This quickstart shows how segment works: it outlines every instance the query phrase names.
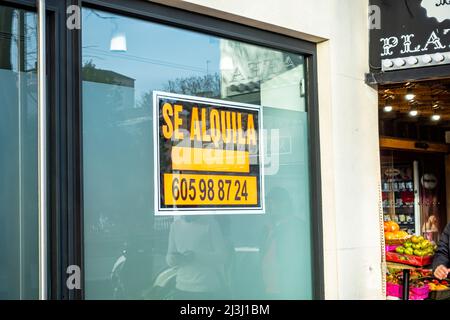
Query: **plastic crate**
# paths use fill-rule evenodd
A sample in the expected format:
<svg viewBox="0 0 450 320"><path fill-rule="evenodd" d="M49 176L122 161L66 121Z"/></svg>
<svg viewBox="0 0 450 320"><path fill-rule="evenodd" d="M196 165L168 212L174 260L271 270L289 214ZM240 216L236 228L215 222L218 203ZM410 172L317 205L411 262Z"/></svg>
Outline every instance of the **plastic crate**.
<svg viewBox="0 0 450 320"><path fill-rule="evenodd" d="M410 288L409 293L409 300L424 300L428 298L429 296L430 291L428 285L418 288ZM386 286L386 292L387 296L393 297L402 298L403 289L402 285L390 283L388 282Z"/></svg>
<svg viewBox="0 0 450 320"><path fill-rule="evenodd" d="M421 267L424 266L432 264L433 258L433 256L425 256L421 257L412 255L400 254L396 252L386 252L386 260L390 262L392 262Z"/></svg>

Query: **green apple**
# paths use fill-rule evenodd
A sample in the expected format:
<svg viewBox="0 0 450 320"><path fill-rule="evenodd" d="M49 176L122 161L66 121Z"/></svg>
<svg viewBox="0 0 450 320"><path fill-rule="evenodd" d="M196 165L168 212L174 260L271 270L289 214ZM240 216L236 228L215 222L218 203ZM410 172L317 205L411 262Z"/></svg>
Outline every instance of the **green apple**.
<svg viewBox="0 0 450 320"><path fill-rule="evenodd" d="M396 248L396 252L400 254L403 254L405 252L405 248L401 246L400 246Z"/></svg>

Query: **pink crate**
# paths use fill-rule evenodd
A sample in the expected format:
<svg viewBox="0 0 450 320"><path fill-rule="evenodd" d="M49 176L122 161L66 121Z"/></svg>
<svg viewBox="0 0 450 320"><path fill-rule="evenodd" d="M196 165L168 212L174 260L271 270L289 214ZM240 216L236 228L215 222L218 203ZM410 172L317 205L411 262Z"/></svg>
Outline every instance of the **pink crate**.
<svg viewBox="0 0 450 320"><path fill-rule="evenodd" d="M395 252L396 248L400 246L401 245L386 245L385 247L385 251L388 252Z"/></svg>
<svg viewBox="0 0 450 320"><path fill-rule="evenodd" d="M418 288L411 288L410 290L411 300L423 300L427 298L429 294L430 290L428 285L425 285L425 286Z"/></svg>
<svg viewBox="0 0 450 320"><path fill-rule="evenodd" d="M401 298L402 296L402 286L401 286L397 284L390 283L388 282L386 287L387 295L387 296L391 296Z"/></svg>
<svg viewBox="0 0 450 320"><path fill-rule="evenodd" d="M429 294L429 289L428 285L426 285L420 288L411 288L410 291L410 300L423 300L427 298ZM387 296L389 296L401 298L402 294L403 286L397 284L393 284L388 282L386 288Z"/></svg>

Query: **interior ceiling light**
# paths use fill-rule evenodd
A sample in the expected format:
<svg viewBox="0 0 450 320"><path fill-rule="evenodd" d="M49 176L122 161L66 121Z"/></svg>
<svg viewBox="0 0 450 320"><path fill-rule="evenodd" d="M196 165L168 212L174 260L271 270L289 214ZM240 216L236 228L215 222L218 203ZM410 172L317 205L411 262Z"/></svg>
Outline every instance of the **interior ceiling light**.
<svg viewBox="0 0 450 320"><path fill-rule="evenodd" d="M432 107L435 111L435 109L439 109L439 101L434 98L432 99L433 103Z"/></svg>
<svg viewBox="0 0 450 320"><path fill-rule="evenodd" d="M443 62L441 61L445 60L445 56L444 55L440 53L437 53L433 55L433 59L438 62Z"/></svg>
<svg viewBox="0 0 450 320"><path fill-rule="evenodd" d="M434 112L433 110L433 115L431 116L431 120L434 121L439 121L441 119L441 115L437 113L437 110L439 110L439 103L440 102L436 101L432 108L433 108Z"/></svg>
<svg viewBox="0 0 450 320"><path fill-rule="evenodd" d="M407 60L408 64L411 65L416 65L418 63L418 59L415 57L408 57Z"/></svg>
<svg viewBox="0 0 450 320"><path fill-rule="evenodd" d="M388 99L385 99L385 104L383 110L388 113L392 111L393 109L392 105L388 103Z"/></svg>
<svg viewBox="0 0 450 320"><path fill-rule="evenodd" d="M422 62L426 64L430 63L431 61L432 63L432 57L429 55L424 55L422 58Z"/></svg>
<svg viewBox="0 0 450 320"><path fill-rule="evenodd" d="M414 108L415 109L412 109L409 111L409 115L413 117L415 117L419 114L418 110Z"/></svg>
<svg viewBox="0 0 450 320"><path fill-rule="evenodd" d="M439 121L441 118L442 117L438 114L434 114L431 116L431 120L434 121Z"/></svg>
<svg viewBox="0 0 450 320"><path fill-rule="evenodd" d="M411 101L415 98L415 94L412 91L410 87L409 89L408 87L407 92L405 96L406 100Z"/></svg>

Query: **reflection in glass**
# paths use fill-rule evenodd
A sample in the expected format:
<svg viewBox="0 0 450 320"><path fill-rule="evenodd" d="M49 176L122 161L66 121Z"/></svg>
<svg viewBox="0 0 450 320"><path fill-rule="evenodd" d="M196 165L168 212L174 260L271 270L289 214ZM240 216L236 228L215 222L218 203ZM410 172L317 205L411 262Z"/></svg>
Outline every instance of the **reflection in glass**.
<svg viewBox="0 0 450 320"><path fill-rule="evenodd" d="M90 9L83 9L83 123L85 254L85 286L87 299L165 299L222 297L228 299L312 299L308 155L308 133L306 106L304 57L300 55L270 49ZM265 195L268 205L265 215L215 215L212 211L208 217L154 217L152 94L154 90L264 105ZM111 40L118 29L126 38L126 51L110 51Z"/></svg>
<svg viewBox="0 0 450 320"><path fill-rule="evenodd" d="M0 251L1 258L0 269L0 299L35 299L38 295L37 198L37 103L36 56L36 14L4 6L0 6L0 95L1 99L0 118Z"/></svg>

